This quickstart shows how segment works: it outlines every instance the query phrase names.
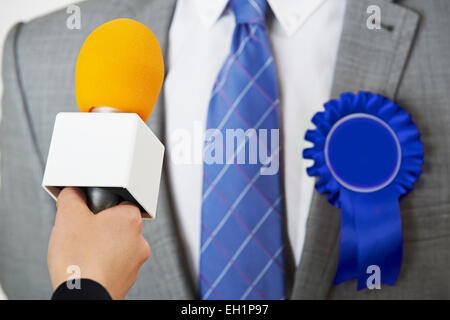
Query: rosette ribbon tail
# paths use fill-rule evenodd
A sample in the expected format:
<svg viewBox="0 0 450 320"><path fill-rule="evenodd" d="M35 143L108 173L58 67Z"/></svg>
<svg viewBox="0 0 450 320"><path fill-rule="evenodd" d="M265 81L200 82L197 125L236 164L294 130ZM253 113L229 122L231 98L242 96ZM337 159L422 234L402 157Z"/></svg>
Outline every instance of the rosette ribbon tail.
<svg viewBox="0 0 450 320"><path fill-rule="evenodd" d="M399 274L402 257L402 239L400 211L398 194L393 186L389 186L381 190L371 193L359 193L343 188L340 193L341 213L341 237L338 269L335 280L335 284L356 278L358 282L357 289L361 290L373 283L371 276L374 272L379 272L381 282L390 285L395 283Z"/></svg>

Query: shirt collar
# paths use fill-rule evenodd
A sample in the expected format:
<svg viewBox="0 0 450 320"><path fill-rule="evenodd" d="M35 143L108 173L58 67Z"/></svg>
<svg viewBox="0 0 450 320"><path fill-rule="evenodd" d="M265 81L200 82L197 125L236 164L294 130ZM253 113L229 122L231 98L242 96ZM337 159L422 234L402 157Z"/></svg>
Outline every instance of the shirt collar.
<svg viewBox="0 0 450 320"><path fill-rule="evenodd" d="M288 36L293 35L315 12L326 0L268 0L268 3L274 13L275 17L279 22ZM209 28L213 26L215 22L219 19L227 6L228 0L192 0L197 10L204 25Z"/></svg>

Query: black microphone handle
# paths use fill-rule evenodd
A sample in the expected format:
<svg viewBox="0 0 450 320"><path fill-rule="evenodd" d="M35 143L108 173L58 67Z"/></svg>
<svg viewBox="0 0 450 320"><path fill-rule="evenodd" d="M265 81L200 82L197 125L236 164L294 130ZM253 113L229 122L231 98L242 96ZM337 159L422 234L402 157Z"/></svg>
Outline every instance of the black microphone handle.
<svg viewBox="0 0 450 320"><path fill-rule="evenodd" d="M117 194L106 188L96 187L88 187L84 188L86 195L87 200L87 204L91 211L95 214L99 212L114 206L118 204L123 201L122 197Z"/></svg>

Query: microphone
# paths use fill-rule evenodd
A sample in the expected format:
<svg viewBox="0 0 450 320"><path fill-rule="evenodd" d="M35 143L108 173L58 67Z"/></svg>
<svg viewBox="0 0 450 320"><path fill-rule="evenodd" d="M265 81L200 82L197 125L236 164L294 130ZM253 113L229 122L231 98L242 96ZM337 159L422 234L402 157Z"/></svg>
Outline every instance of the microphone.
<svg viewBox="0 0 450 320"><path fill-rule="evenodd" d="M80 49L75 68L75 84L76 100L81 113L61 113L57 115L42 185L47 192L55 199L64 186L73 186L84 188L89 208L96 213L115 205L124 200L130 201L138 205L141 210L143 218L154 218L164 151L164 146L144 123L150 117L162 86L164 78L164 63L162 53L158 42L151 30L141 23L131 19L116 19L101 25L88 36Z"/></svg>
<svg viewBox="0 0 450 320"><path fill-rule="evenodd" d="M161 89L164 77L164 63L162 53L158 41L150 29L140 22L130 19L116 19L102 25L93 31L86 39L82 46L77 59L75 73L75 84L76 98L80 112L91 112L96 108L106 107L117 110L118 112L137 113L145 123L149 118Z"/></svg>

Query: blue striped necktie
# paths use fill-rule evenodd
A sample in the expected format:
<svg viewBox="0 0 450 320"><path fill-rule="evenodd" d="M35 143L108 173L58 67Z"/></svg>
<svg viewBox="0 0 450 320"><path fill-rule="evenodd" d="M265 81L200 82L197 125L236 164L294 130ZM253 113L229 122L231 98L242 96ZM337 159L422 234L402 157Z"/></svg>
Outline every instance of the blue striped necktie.
<svg viewBox="0 0 450 320"><path fill-rule="evenodd" d="M279 105L276 74L274 63L265 29L266 0L236 0L230 2L236 21L231 50L218 76L212 92L208 113L204 152L202 206L201 246L199 283L201 299L283 299L285 292L283 233L283 216L280 172L275 164L279 157Z"/></svg>

